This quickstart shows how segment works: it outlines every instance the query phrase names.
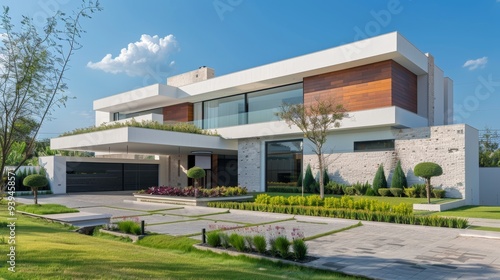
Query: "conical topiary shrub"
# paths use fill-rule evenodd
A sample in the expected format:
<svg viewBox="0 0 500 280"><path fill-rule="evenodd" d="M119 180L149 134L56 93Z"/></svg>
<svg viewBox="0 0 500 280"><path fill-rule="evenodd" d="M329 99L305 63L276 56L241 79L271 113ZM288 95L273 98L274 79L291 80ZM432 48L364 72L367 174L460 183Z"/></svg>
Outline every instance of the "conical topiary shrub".
<svg viewBox="0 0 500 280"><path fill-rule="evenodd" d="M311 186L313 189L316 182L312 173L311 167L309 163L308 165L304 176L303 185L304 189L308 192L314 191L314 189L311 190Z"/></svg>
<svg viewBox="0 0 500 280"><path fill-rule="evenodd" d="M373 181L372 187L376 195L377 193L378 195L378 189L381 188L387 188L387 182L382 164L380 164L377 171Z"/></svg>
<svg viewBox="0 0 500 280"><path fill-rule="evenodd" d="M324 180L324 186L326 186L330 181L330 180L327 169L325 169L324 172L323 179L324 177L323 182Z"/></svg>
<svg viewBox="0 0 500 280"><path fill-rule="evenodd" d="M398 188L402 189L407 187L407 182L406 177L402 168L401 165L400 161L398 161L397 165L394 171L391 182L391 188Z"/></svg>

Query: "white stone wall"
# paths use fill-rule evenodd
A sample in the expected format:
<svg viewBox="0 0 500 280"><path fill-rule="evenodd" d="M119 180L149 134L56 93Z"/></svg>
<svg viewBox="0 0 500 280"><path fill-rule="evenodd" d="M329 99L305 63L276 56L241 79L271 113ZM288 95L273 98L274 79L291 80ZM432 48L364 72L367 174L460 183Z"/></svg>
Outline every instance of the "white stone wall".
<svg viewBox="0 0 500 280"><path fill-rule="evenodd" d="M188 156L184 154L179 155L172 155L168 156L167 165L169 166L165 169L169 172L166 177L167 177L168 185L176 187L183 187L187 186L188 182L187 174L188 166Z"/></svg>
<svg viewBox="0 0 500 280"><path fill-rule="evenodd" d="M415 176L412 170L417 163L428 161L438 163L443 169L443 175L433 178L431 182L433 186L445 189L448 197L465 198L466 188L476 191L479 187L474 178L479 171L471 164L466 168L466 160L474 162L473 151L466 157L466 132L473 138L477 131L462 124L458 125L441 126L407 129L393 129L395 138L395 149L391 151L338 153L329 154L327 159L330 163L328 170L331 179L342 183L372 182L379 164L383 164L385 173L389 184L392 177L392 173L398 160L400 160L409 184L423 183L423 180ZM313 174L317 174L317 156L305 151L304 156L304 170L309 162L314 169ZM466 186L466 173L470 182ZM333 134L331 141L336 142ZM470 143L468 149L474 148Z"/></svg>
<svg viewBox="0 0 500 280"><path fill-rule="evenodd" d="M239 140L238 147L238 185L246 187L250 191L261 191L261 154L264 154L261 150L261 143L260 139L256 138L245 139Z"/></svg>

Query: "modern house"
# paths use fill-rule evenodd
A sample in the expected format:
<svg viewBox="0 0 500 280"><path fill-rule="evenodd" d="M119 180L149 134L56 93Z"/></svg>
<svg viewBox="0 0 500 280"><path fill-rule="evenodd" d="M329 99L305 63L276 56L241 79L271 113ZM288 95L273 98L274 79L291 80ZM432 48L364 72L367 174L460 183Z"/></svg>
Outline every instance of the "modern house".
<svg viewBox="0 0 500 280"><path fill-rule="evenodd" d="M341 121L340 127L331 129L325 151L328 155L328 172L331 179L342 183L371 182L379 165L383 165L389 177L399 160L411 184L423 181L412 174L413 167L419 162L432 161L443 166L443 175L433 179L433 186L445 189L449 197L464 198L467 204L478 204L479 196L478 153L478 131L465 124L453 124L453 83L435 63L432 55L421 52L399 33L394 32L364 40L217 77L212 69L204 66L194 71L168 78L166 84L157 84L95 100L96 126L106 123L147 120L167 123L190 122L204 130L216 132L216 136L165 131L133 127L125 127L51 139L52 149L96 152L96 158L79 158L57 157L43 158L43 163L49 172L54 193L140 189L155 185L188 186L186 170L196 165L208 170L205 186L226 185L242 185L253 191L266 191L270 184L293 184L308 164L316 168L316 156L298 128L289 126L275 116L283 102L309 104L322 99L332 99L348 109L349 117Z"/></svg>

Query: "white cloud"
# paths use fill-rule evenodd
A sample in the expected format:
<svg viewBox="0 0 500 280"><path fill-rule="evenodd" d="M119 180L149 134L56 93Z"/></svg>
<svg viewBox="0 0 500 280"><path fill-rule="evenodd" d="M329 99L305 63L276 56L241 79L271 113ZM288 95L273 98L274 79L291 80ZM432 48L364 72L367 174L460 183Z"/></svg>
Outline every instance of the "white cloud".
<svg viewBox="0 0 500 280"><path fill-rule="evenodd" d="M463 67L467 68L470 70L474 70L478 68L484 68L488 61L488 59L487 57L484 57L473 60L468 60L464 63Z"/></svg>
<svg viewBox="0 0 500 280"><path fill-rule="evenodd" d="M160 68L172 67L174 62L168 62L168 57L174 52L178 50L178 44L175 37L173 35L169 35L162 38L156 35L154 36L143 34L138 42L129 43L127 47L122 49L119 55L113 58L111 54L107 54L101 61L95 63L91 61L87 63L87 67L104 71L105 72L116 74L117 73L125 73L131 76L142 76L151 75L151 72Z"/></svg>

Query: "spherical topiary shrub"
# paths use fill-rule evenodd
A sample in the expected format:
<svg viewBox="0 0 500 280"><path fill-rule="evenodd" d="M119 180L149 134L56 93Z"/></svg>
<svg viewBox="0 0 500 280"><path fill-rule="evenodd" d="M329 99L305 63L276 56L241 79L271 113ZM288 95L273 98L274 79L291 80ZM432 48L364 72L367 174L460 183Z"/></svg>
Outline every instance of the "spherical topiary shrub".
<svg viewBox="0 0 500 280"><path fill-rule="evenodd" d="M187 171L187 177L195 180L195 187L199 186L198 185L198 179L205 177L206 173L204 169L200 168L201 167L194 166Z"/></svg>
<svg viewBox="0 0 500 280"><path fill-rule="evenodd" d="M44 187L48 185L49 183L48 179L45 176L37 174L33 174L24 178L23 183L26 186L30 187L32 190L34 194L34 204L37 204L37 194L38 188Z"/></svg>
<svg viewBox="0 0 500 280"><path fill-rule="evenodd" d="M433 177L442 175L443 171L440 165L437 164L432 162L424 162L417 164L414 168L414 174L417 176L424 178L426 181L426 187L427 199L429 204L431 203L430 200L431 192L430 188L431 184L431 178Z"/></svg>

